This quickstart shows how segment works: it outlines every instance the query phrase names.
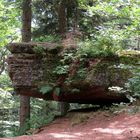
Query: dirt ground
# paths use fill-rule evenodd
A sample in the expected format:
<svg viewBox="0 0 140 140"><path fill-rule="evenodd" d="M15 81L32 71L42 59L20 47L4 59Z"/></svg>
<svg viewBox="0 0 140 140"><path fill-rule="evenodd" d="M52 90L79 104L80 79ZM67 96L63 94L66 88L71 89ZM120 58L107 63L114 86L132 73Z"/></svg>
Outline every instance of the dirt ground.
<svg viewBox="0 0 140 140"><path fill-rule="evenodd" d="M109 111L91 111L87 112L71 112L65 117L56 119L56 120L49 125L44 127L37 130L30 136L22 136L14 138L0 138L0 140L140 140L140 112L133 114L129 112L129 113L125 111L117 112L113 113Z"/></svg>

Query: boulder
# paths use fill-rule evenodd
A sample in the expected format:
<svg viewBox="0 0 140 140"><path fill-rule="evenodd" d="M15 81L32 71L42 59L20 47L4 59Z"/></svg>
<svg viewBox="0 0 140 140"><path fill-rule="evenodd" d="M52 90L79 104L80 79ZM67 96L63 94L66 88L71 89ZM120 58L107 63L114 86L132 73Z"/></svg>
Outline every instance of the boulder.
<svg viewBox="0 0 140 140"><path fill-rule="evenodd" d="M83 103L102 104L106 104L122 102L126 102L130 101L126 97L127 91L125 88L125 84L133 75L131 69L128 69L128 65L132 67L134 65L138 67L140 64L140 55L124 53L119 56L98 57L92 58L87 58L81 61L79 60L75 60L72 62L67 62L68 69L64 72L60 73L56 71L58 66L61 66L64 56L62 55L64 51L61 44L39 43L13 43L8 45L8 49L10 50L11 54L8 58L8 68L9 74L13 84L13 86L17 94L19 94L32 97L41 98L48 100L53 100L66 102L73 103ZM63 64L61 68L66 68Z"/></svg>

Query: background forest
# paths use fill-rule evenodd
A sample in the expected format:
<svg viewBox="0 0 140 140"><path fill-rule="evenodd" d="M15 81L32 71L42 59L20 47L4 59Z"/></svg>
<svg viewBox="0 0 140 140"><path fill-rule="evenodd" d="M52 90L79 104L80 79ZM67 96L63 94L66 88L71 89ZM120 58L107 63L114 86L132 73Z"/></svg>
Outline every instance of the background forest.
<svg viewBox="0 0 140 140"><path fill-rule="evenodd" d="M140 0L32 0L32 41L41 42L61 42L65 35L65 33L69 33L73 32L79 35L78 42L78 46L82 47L81 53L84 55L102 55L106 56L112 53L118 53L124 49L134 51L132 50L139 51L140 49ZM19 97L15 95L10 79L8 76L7 64L6 60L9 53L6 47L8 43L17 42L21 42L21 32L22 20L21 16L22 8L22 1L18 0L0 0L0 115L0 137L6 137L18 135L17 131L19 126ZM32 129L34 129L48 123L54 119L55 115L60 113L57 107L57 103L45 101L41 99L31 99L31 119L28 123ZM132 89L137 97L140 97L140 68L135 76L132 80L131 78L129 83L127 85L131 91ZM71 107L76 108L79 106L72 104ZM55 111L50 111L53 109Z"/></svg>

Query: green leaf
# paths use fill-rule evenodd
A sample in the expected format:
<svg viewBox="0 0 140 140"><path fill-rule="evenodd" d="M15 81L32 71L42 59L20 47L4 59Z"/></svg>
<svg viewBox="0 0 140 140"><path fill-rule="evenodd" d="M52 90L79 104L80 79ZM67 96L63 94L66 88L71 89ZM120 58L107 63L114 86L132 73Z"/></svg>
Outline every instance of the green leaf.
<svg viewBox="0 0 140 140"><path fill-rule="evenodd" d="M46 86L41 87L40 92L43 94L50 93L53 89L53 87L52 87L48 85Z"/></svg>
<svg viewBox="0 0 140 140"><path fill-rule="evenodd" d="M60 95L60 88L58 87L57 86L54 90L54 94L58 96Z"/></svg>

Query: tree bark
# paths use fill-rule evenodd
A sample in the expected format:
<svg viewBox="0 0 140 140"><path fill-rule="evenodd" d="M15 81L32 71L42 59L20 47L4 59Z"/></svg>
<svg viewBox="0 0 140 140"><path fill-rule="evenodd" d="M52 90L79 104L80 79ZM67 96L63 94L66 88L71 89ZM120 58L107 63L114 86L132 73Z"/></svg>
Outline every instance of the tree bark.
<svg viewBox="0 0 140 140"><path fill-rule="evenodd" d="M65 0L61 0L59 5L58 12L59 27L59 32L62 37L63 38L64 38L67 28L67 24L66 13L66 9Z"/></svg>
<svg viewBox="0 0 140 140"><path fill-rule="evenodd" d="M31 4L32 0L23 0L22 9L22 42L30 42L31 40L31 21L32 15ZM20 129L23 134L28 128L29 130L29 125L27 128L26 121L30 119L30 97L24 96L20 96Z"/></svg>
<svg viewBox="0 0 140 140"><path fill-rule="evenodd" d="M20 130L21 134L24 134L26 130L28 130L30 127L28 123L27 125L27 122L30 118L30 97L26 96L24 96L20 95Z"/></svg>
<svg viewBox="0 0 140 140"><path fill-rule="evenodd" d="M67 24L66 9L66 1L65 0L61 0L59 4L58 14L59 26L59 32L63 40L65 37L65 36L67 29ZM66 115L69 108L69 103L63 102L59 102L58 105L59 111L60 111L62 116Z"/></svg>
<svg viewBox="0 0 140 140"><path fill-rule="evenodd" d="M22 11L23 11L22 14L22 42L30 42L31 40L31 25L32 13L31 4L32 0L23 0Z"/></svg>

